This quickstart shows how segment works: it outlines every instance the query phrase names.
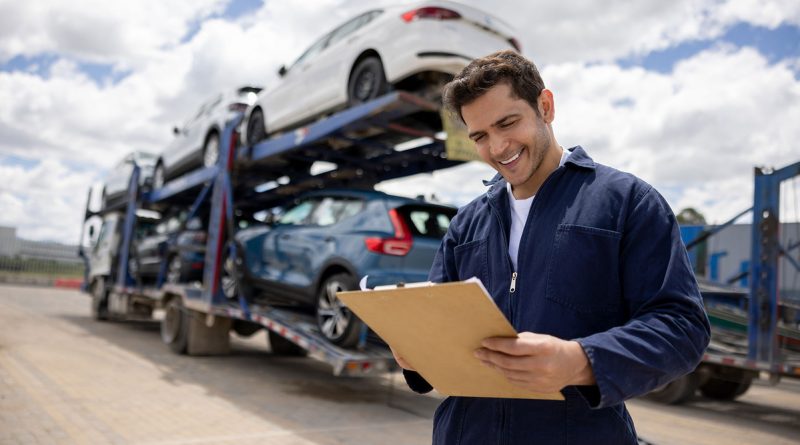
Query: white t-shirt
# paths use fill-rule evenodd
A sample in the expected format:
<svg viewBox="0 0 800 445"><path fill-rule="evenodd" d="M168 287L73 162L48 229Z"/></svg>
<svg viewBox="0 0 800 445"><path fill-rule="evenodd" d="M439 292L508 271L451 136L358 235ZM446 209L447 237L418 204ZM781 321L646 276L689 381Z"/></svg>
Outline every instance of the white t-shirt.
<svg viewBox="0 0 800 445"><path fill-rule="evenodd" d="M520 240L525 226L526 221L532 205L535 195L528 198L519 200L515 199L512 192L511 185L507 182L507 189L511 212L511 225L508 250L515 272L517 269L517 263ZM559 163L559 167L563 166L571 153L570 151L564 149Z"/></svg>

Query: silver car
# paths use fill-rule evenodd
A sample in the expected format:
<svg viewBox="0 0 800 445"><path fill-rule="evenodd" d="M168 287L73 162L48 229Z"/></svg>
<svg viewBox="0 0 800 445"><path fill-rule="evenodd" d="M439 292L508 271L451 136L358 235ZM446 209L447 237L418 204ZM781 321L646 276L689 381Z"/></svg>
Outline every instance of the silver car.
<svg viewBox="0 0 800 445"><path fill-rule="evenodd" d="M216 164L219 157L221 136L226 124L237 115L244 112L247 108L255 102L257 93L261 91L261 87L243 86L233 91L219 94L203 104L191 119L187 121L181 128L174 127L175 140L160 153L157 161L153 181L153 189L160 188L168 181L194 169L212 166Z"/></svg>
<svg viewBox="0 0 800 445"><path fill-rule="evenodd" d="M132 171L134 165L140 166L139 186L142 187L150 184L156 162L157 155L148 152L140 151L136 151L128 154L113 167L106 176L103 188L101 194L102 207L105 208L123 200L127 192Z"/></svg>

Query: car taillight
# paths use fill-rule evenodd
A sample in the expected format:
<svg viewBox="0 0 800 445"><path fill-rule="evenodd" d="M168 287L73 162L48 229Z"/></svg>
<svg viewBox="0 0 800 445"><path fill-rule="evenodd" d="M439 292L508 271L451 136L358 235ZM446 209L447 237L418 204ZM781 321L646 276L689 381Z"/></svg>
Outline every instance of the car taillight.
<svg viewBox="0 0 800 445"><path fill-rule="evenodd" d="M231 111L238 112L245 112L248 106L246 103L232 103L228 105L228 109Z"/></svg>
<svg viewBox="0 0 800 445"><path fill-rule="evenodd" d="M516 38L511 38L510 37L509 42L517 51L521 53L521 46Z"/></svg>
<svg viewBox="0 0 800 445"><path fill-rule="evenodd" d="M423 7L407 11L400 16L407 23L417 19L430 19L439 20L458 19L462 17L458 12L448 9L440 7Z"/></svg>
<svg viewBox="0 0 800 445"><path fill-rule="evenodd" d="M395 231L395 237L387 238L370 237L365 239L365 243L368 250L375 253L398 256L405 256L411 250L413 243L412 235L407 225L394 208L389 211L389 216Z"/></svg>

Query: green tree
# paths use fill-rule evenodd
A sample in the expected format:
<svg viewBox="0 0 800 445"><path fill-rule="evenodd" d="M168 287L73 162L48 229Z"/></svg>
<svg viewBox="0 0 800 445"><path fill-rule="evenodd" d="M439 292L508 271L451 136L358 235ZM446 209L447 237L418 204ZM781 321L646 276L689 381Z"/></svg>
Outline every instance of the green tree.
<svg viewBox="0 0 800 445"><path fill-rule="evenodd" d="M703 214L698 211L692 207L687 207L680 211L676 216L678 222L683 225L706 225L706 220Z"/></svg>

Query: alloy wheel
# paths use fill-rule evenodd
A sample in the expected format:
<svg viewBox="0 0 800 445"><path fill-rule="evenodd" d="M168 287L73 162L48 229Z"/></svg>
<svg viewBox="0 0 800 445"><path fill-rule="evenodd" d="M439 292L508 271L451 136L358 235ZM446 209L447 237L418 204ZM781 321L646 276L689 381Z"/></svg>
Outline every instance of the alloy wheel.
<svg viewBox="0 0 800 445"><path fill-rule="evenodd" d="M326 283L324 292L321 292L318 304L318 314L320 327L325 337L331 340L337 340L345 334L352 317L350 312L336 296L336 292L347 290L343 283L337 280L331 280Z"/></svg>

